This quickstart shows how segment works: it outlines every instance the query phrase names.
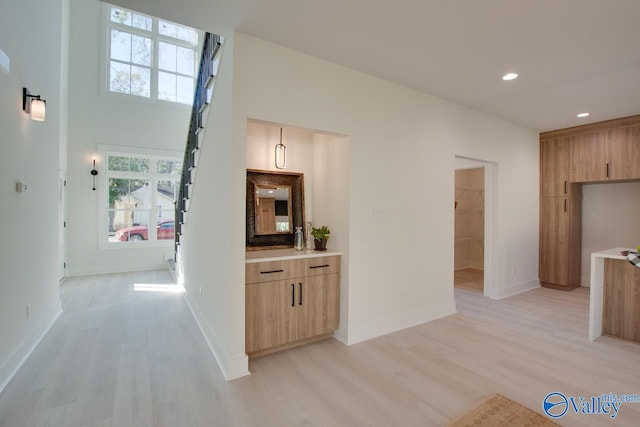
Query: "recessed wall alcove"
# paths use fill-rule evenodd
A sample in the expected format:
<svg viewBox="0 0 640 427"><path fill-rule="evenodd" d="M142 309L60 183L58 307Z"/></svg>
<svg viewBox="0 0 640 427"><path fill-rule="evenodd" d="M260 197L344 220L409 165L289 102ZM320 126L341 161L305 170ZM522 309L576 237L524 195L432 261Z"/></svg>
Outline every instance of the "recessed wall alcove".
<svg viewBox="0 0 640 427"><path fill-rule="evenodd" d="M328 244L329 249L343 252L341 266L341 314L340 327L336 334L336 338L346 341L346 325L348 308L349 234L349 153L350 137L330 132L307 129L301 127L253 119L249 119L247 123L246 138L246 169L279 172L296 172L304 174L304 197L305 221L310 222L315 226L327 225L332 232ZM286 169L275 168L275 147L280 141L280 131L282 127L282 142L286 147Z"/></svg>

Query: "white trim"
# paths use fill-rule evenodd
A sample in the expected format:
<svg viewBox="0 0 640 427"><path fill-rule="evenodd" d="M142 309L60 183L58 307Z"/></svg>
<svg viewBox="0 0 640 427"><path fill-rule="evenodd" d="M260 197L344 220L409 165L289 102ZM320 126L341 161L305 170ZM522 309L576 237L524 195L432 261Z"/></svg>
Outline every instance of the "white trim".
<svg viewBox="0 0 640 427"><path fill-rule="evenodd" d="M485 295L492 299L496 300L500 300L506 298L535 289L541 287L540 284L539 279L533 279L528 281L520 283L512 284L505 287L495 288L491 289L491 293L487 296L485 288Z"/></svg>
<svg viewBox="0 0 640 427"><path fill-rule="evenodd" d="M178 76L192 79L194 90L197 83L200 55L204 39L204 32L195 28L182 24L136 11L117 5L103 3L101 21L101 48L100 95L107 96L124 97L128 99L136 99L158 104L163 104L182 105L186 108L191 108L192 94L188 102L172 101L158 98L158 78L160 71ZM149 96L145 96L110 91L111 29L132 34L150 39L152 44L151 65L140 65L125 61L115 60L120 63L146 68L150 71ZM175 71L161 70L159 66L159 43L162 42L194 51L194 70L192 76ZM127 11L152 19L152 30L147 30L111 21L111 10L112 6ZM197 43L193 43L159 33L159 21L161 21L192 29L197 33Z"/></svg>
<svg viewBox="0 0 640 427"><path fill-rule="evenodd" d="M171 158L175 160L181 161L184 154L178 151L154 149L129 146L98 144L97 147L98 151L104 152L108 152L111 154L120 154L124 156L131 156L132 154L148 156L152 157Z"/></svg>
<svg viewBox="0 0 640 427"><path fill-rule="evenodd" d="M498 222L497 213L498 212L497 205L497 172L498 164L490 161L455 155L454 162L454 170L476 168L484 168L484 261L483 270L484 268L484 296L491 298L495 295L500 294L500 290L496 288L494 277L494 272L497 271L497 257L494 252L494 241L497 241L497 226ZM454 189L455 187L455 171L454 173Z"/></svg>
<svg viewBox="0 0 640 427"><path fill-rule="evenodd" d="M248 368L248 357L246 354L235 357L229 357L224 348L220 343L220 341L208 324L204 316L202 315L198 306L193 300L187 291L183 293L184 298L210 349L215 358L222 373L226 380L229 381L246 376L251 374Z"/></svg>
<svg viewBox="0 0 640 427"><path fill-rule="evenodd" d="M181 180L181 174L165 174L156 172L158 160L168 160L182 163L182 156L176 151L152 149L134 147L101 144L97 145L96 166L99 172L98 193L98 247L102 250L117 250L137 248L141 249L154 247L159 248L173 247L173 240L156 240L156 230L149 227L149 234L150 240L139 242L109 242L107 234L109 218L107 214L108 209L107 205L109 178L114 177L127 179L131 178L149 180L150 188L154 188L158 181L175 181L178 186ZM111 171L107 171L107 156L139 157L149 159L149 173ZM150 191L152 196L150 200L151 204L148 208L140 209L140 211L148 211L150 225L153 218L157 218L157 204L153 198L155 193Z"/></svg>
<svg viewBox="0 0 640 427"><path fill-rule="evenodd" d="M113 268L101 268L97 270L90 267L86 268L67 268L67 277L71 277L106 274L136 272L153 271L167 269L168 267L166 260L156 263L147 263L130 266L119 263L114 265ZM173 247L172 245L167 249L171 250L165 254L164 258L172 257ZM119 249L129 249L128 245ZM146 246L146 248L151 248L151 246Z"/></svg>
<svg viewBox="0 0 640 427"><path fill-rule="evenodd" d="M26 338L4 363L0 367L0 394L35 349L45 335L56 321L62 312L61 303L58 300L33 328Z"/></svg>
<svg viewBox="0 0 640 427"><path fill-rule="evenodd" d="M457 313L455 300L445 304L432 305L427 307L382 318L362 324L350 327L348 328L347 344L350 345L371 339L435 320ZM344 334L340 334L336 336L340 341L344 341Z"/></svg>

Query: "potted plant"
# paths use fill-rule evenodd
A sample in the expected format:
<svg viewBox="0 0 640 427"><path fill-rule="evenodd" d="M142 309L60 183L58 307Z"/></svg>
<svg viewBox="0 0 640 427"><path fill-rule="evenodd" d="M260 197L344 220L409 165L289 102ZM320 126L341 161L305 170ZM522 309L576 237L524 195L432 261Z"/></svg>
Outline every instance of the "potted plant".
<svg viewBox="0 0 640 427"><path fill-rule="evenodd" d="M315 250L320 251L326 251L326 245L327 241L330 236L330 231L327 226L323 226L319 228L312 227L311 233L314 238Z"/></svg>

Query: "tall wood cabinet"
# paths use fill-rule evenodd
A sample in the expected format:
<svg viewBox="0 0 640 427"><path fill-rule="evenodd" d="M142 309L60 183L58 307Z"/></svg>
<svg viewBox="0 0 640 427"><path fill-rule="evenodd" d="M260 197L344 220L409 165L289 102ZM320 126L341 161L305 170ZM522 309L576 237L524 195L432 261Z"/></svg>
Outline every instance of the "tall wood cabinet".
<svg viewBox="0 0 640 427"><path fill-rule="evenodd" d="M569 179L570 137L559 137L540 140L540 195L540 235L539 258L539 277L542 285L561 289L570 290L580 286L581 232L581 188L579 184L570 184Z"/></svg>
<svg viewBox="0 0 640 427"><path fill-rule="evenodd" d="M566 290L580 286L581 265L581 247L582 183L633 181L640 181L640 115L576 127L547 132L540 134L540 236L539 273L541 285Z"/></svg>
<svg viewBox="0 0 640 427"><path fill-rule="evenodd" d="M339 324L340 300L340 255L246 263L245 309L246 317L245 350L249 356L259 356L331 336Z"/></svg>

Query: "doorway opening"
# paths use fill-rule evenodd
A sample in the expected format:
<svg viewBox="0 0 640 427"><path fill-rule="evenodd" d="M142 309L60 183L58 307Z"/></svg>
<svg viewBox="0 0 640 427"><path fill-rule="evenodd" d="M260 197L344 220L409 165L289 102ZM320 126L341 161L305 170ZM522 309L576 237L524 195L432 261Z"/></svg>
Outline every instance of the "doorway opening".
<svg viewBox="0 0 640 427"><path fill-rule="evenodd" d="M479 293L488 297L495 298L495 285L492 280L493 274L493 233L496 229L491 225L495 223L493 216L497 210L492 208L496 200L495 193L495 177L497 173L497 164L492 162L456 156L455 161L454 230L454 289L462 291Z"/></svg>
<svg viewBox="0 0 640 427"><path fill-rule="evenodd" d="M455 171L455 232L454 255L454 284L455 288L484 293L484 202L485 198L484 173L484 167L479 168L459 169Z"/></svg>

